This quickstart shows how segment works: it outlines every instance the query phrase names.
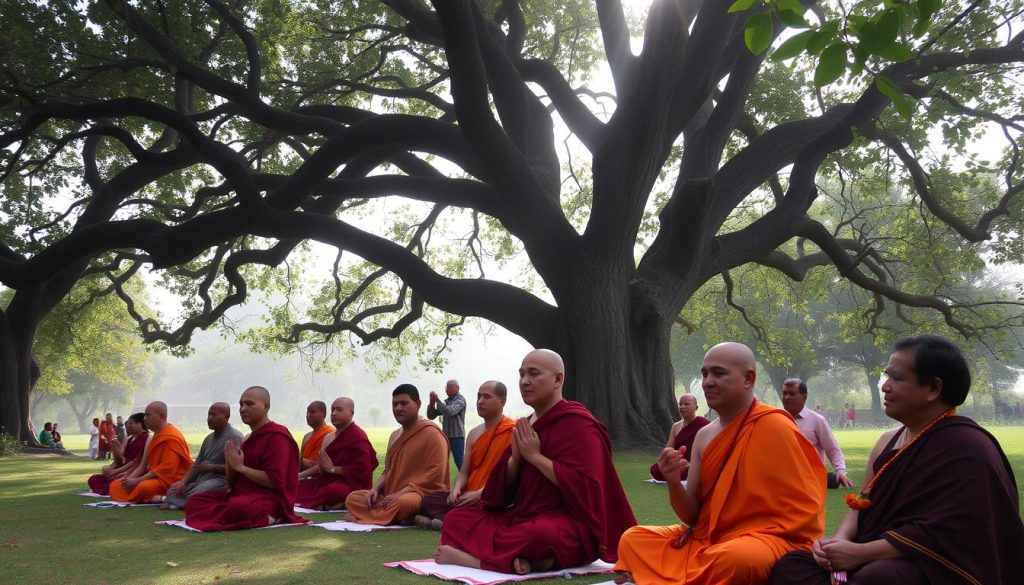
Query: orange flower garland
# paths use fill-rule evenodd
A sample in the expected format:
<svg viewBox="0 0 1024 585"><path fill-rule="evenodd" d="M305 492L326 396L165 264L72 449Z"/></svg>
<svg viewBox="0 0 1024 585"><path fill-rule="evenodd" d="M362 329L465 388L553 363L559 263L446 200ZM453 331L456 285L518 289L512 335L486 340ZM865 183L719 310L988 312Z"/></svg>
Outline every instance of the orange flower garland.
<svg viewBox="0 0 1024 585"><path fill-rule="evenodd" d="M951 416L957 411L955 407L946 411L930 423L914 438L898 450L896 454L876 473L865 487L859 494L847 493L844 498L847 505L851 510L863 510L871 507L871 501L869 497L871 490L878 479L889 467L892 463L902 455L906 449L927 433L933 426L942 420Z"/></svg>

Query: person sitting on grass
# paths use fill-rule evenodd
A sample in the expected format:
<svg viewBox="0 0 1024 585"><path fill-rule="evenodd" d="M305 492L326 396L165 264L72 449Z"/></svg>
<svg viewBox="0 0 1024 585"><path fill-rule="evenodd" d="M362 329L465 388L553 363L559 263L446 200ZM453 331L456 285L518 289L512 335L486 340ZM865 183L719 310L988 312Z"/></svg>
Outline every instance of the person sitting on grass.
<svg viewBox="0 0 1024 585"><path fill-rule="evenodd" d="M304 508L329 510L343 508L348 494L355 490L368 489L373 485L373 472L379 464L376 454L365 432L354 421L354 400L341 396L331 404L331 421L337 430L326 436L316 464L300 473L300 479L296 504Z"/></svg>
<svg viewBox="0 0 1024 585"><path fill-rule="evenodd" d="M113 501L139 503L149 503L155 500L159 501L171 485L182 478L188 470L192 462L188 446L183 434L173 425L167 422L167 405L157 400L146 406L145 415L146 426L154 431L154 436L148 441L142 462L132 471L119 480L111 483L110 494Z"/></svg>
<svg viewBox="0 0 1024 585"><path fill-rule="evenodd" d="M128 418L126 425L128 435L123 448L118 447L115 451L115 462L102 468L101 473L90 476L87 481L90 489L94 494L109 495L110 484L125 477L137 468L142 462L147 443L150 437L143 413L137 413Z"/></svg>
<svg viewBox="0 0 1024 585"><path fill-rule="evenodd" d="M670 429L665 447L674 449L681 452L688 462L693 451L693 443L698 430L711 423L707 418L697 415L698 404L695 395L687 393L680 396L678 403L678 409L681 419L673 424ZM666 481L660 470L659 464L656 462L650 466L650 473L653 479L660 481ZM687 475L684 471L680 476L681 480L687 480Z"/></svg>
<svg viewBox="0 0 1024 585"><path fill-rule="evenodd" d="M306 421L312 430L303 437L301 444L301 469L305 470L315 465L319 460L319 454L325 438L336 430L333 425L326 423L326 404L322 401L317 400L312 402L307 406Z"/></svg>
<svg viewBox="0 0 1024 585"><path fill-rule="evenodd" d="M198 454L190 469L181 480L170 486L160 508L165 509L183 509L186 501L190 496L203 492L226 487L224 449L226 443L230 441L240 445L244 438L241 432L229 424L230 406L223 402L216 402L208 409L207 425L212 432L205 437Z"/></svg>
<svg viewBox="0 0 1024 585"><path fill-rule="evenodd" d="M62 438L61 434L58 430L58 423L54 422L52 426L52 434L53 446L54 448L64 450L65 448L62 442Z"/></svg>
<svg viewBox="0 0 1024 585"><path fill-rule="evenodd" d="M52 423L50 422L45 422L43 430L39 434L39 442L43 447L52 448L53 444Z"/></svg>

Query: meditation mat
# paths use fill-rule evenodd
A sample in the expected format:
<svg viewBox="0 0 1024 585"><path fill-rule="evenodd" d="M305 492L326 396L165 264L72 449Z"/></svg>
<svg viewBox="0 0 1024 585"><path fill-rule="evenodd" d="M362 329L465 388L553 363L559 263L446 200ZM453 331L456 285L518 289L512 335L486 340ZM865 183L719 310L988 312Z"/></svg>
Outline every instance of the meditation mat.
<svg viewBox="0 0 1024 585"><path fill-rule="evenodd" d="M115 508L138 507L154 507L159 506L159 504L153 503L133 503L109 501L102 501L100 502L92 502L83 504L84 506L98 508Z"/></svg>
<svg viewBox="0 0 1024 585"><path fill-rule="evenodd" d="M432 559L383 563L387 567L400 567L416 574L436 577L443 580L456 581L469 585L490 585L513 581L520 581L558 577L570 578L574 575L608 573L612 571L613 564L604 562L599 560L589 565L567 569L533 572L522 575L503 573L454 565L438 564Z"/></svg>
<svg viewBox="0 0 1024 585"><path fill-rule="evenodd" d="M347 511L343 509L337 510L322 510L312 509L296 506L294 506L293 509L296 514L310 514L333 513L343 513Z"/></svg>
<svg viewBox="0 0 1024 585"><path fill-rule="evenodd" d="M108 495L97 494L97 493L90 491L86 492L85 492L77 494L77 495L86 497L101 498L107 498L111 497Z"/></svg>
<svg viewBox="0 0 1024 585"><path fill-rule="evenodd" d="M411 528L411 526L398 525L378 526L380 525L362 524L340 520L338 521L328 522L316 524L308 524L312 526L325 529L331 531L354 532L366 532L380 530L393 530Z"/></svg>
<svg viewBox="0 0 1024 585"><path fill-rule="evenodd" d="M643 481L647 483L658 484L667 484L667 481L652 479L654 478L650 478L643 480ZM684 488L686 485L686 480L682 480L681 479L680 483Z"/></svg>
<svg viewBox="0 0 1024 585"><path fill-rule="evenodd" d="M161 524L181 528L193 532L204 532L200 530L187 525L185 519L179 520L168 520L156 521L155 524ZM282 524L277 524L256 528L257 529L269 529L287 527L302 526L306 524L302 523L284 523Z"/></svg>

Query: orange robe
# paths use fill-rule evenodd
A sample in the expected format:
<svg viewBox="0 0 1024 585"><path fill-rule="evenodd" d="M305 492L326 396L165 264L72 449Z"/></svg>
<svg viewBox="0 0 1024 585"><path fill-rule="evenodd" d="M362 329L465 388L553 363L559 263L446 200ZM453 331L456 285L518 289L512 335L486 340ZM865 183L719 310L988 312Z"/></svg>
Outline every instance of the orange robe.
<svg viewBox="0 0 1024 585"><path fill-rule="evenodd" d="M494 428L485 431L476 439L470 451L470 473L466 484L465 491L473 491L481 489L485 486L494 466L511 443L516 422L507 416L503 416L501 420Z"/></svg>
<svg viewBox="0 0 1024 585"><path fill-rule="evenodd" d="M421 510L423 495L436 491L447 491L449 487L449 461L450 449L448 441L440 428L429 420L421 419L410 429L402 431L388 446L385 462L385 481L382 492L386 496L408 487L407 492L385 506L370 508L366 505L367 490L352 491L346 499L345 507L359 523L383 525L408 523Z"/></svg>
<svg viewBox="0 0 1024 585"><path fill-rule="evenodd" d="M113 482L110 486L110 494L113 501L140 503L148 502L155 496L165 495L168 488L185 476L192 464L189 448L183 434L173 425L167 424L160 432L155 434L146 447L146 455L148 471L152 471L157 477L139 483L130 492L124 489L120 481Z"/></svg>
<svg viewBox="0 0 1024 585"><path fill-rule="evenodd" d="M703 502L692 534L681 548L673 548L672 543L686 531L682 526L654 527L640 526L630 529L621 537L615 570L631 572L636 583L650 584L723 585L734 583L763 585L768 583L774 563L789 551L811 549L813 541L823 535L826 471L814 448L802 434L786 411L757 403L741 427L742 415L728 425L703 450L700 469L700 486L702 490L712 489L710 497ZM726 456L735 438L735 450L726 461Z"/></svg>
<svg viewBox="0 0 1024 585"><path fill-rule="evenodd" d="M320 430L313 431L302 447L301 455L302 459L315 461L318 460L319 454L324 440L327 435L336 431L336 429L333 425L325 424Z"/></svg>

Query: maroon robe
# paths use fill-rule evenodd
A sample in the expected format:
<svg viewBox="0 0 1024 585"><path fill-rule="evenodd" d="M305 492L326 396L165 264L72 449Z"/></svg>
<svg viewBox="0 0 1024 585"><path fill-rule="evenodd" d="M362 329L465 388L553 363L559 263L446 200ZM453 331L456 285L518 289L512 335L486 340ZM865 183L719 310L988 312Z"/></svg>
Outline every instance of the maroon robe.
<svg viewBox="0 0 1024 585"><path fill-rule="evenodd" d="M1019 495L1011 467L996 439L969 418L954 416L941 421L912 445L880 476L870 492L871 507L858 513L858 529L853 541L861 543L884 539L903 554L905 558L871 563L851 573L851 583L875 578L875 582L898 583L1012 585L1022 583L1020 561L1024 539L1024 527L1019 514ZM809 553L790 553L776 564L772 584L829 584L828 574L815 564ZM901 433L896 433L874 463L875 474L897 453L892 448Z"/></svg>
<svg viewBox="0 0 1024 585"><path fill-rule="evenodd" d="M534 422L533 427L539 436L541 452L553 461L558 485L553 484L535 467L524 460L520 464L518 484L506 491L507 462L512 452L510 447L497 462L481 495L481 507L458 508L448 513L443 522L441 542L466 552L480 559L482 568L511 573L515 558L523 558L533 562L551 557L555 559L555 567L564 568L588 564L598 558L615 562L619 538L626 529L637 524L612 462L611 445L606 428L580 403L563 400Z"/></svg>
<svg viewBox="0 0 1024 585"><path fill-rule="evenodd" d="M341 431L337 431L335 438L324 448L335 467L343 471L343 475L321 472L305 480L299 482L296 504L306 508L318 509L324 506L332 506L344 502L349 493L355 490L372 488L373 472L379 464L376 454L363 429L353 422Z"/></svg>
<svg viewBox="0 0 1024 585"><path fill-rule="evenodd" d="M279 523L304 523L308 521L294 514L293 507L297 491L299 467L299 452L297 444L287 428L270 420L243 440L244 465L265 472L274 487L270 488L259 485L243 475L235 473L235 481L230 490L220 489L191 495L186 501L185 512L188 526L203 531L218 531L257 528L269 525L271 516Z"/></svg>
<svg viewBox="0 0 1024 585"><path fill-rule="evenodd" d="M139 463L145 451L146 442L149 437L149 432L148 431L135 435L129 436L124 452L124 459L126 463ZM104 495L109 495L109 487L112 480L101 473L90 476L87 481L91 491L97 494Z"/></svg>
<svg viewBox="0 0 1024 585"><path fill-rule="evenodd" d="M683 427L676 435L674 442L674 448L677 450L684 446L687 447L683 457L689 462L692 454L694 440L698 430L711 423L708 419L701 416L697 416L688 424ZM660 481L666 481L657 462L650 467L650 473L653 478ZM680 480L686 480L688 475L688 468L680 474Z"/></svg>

